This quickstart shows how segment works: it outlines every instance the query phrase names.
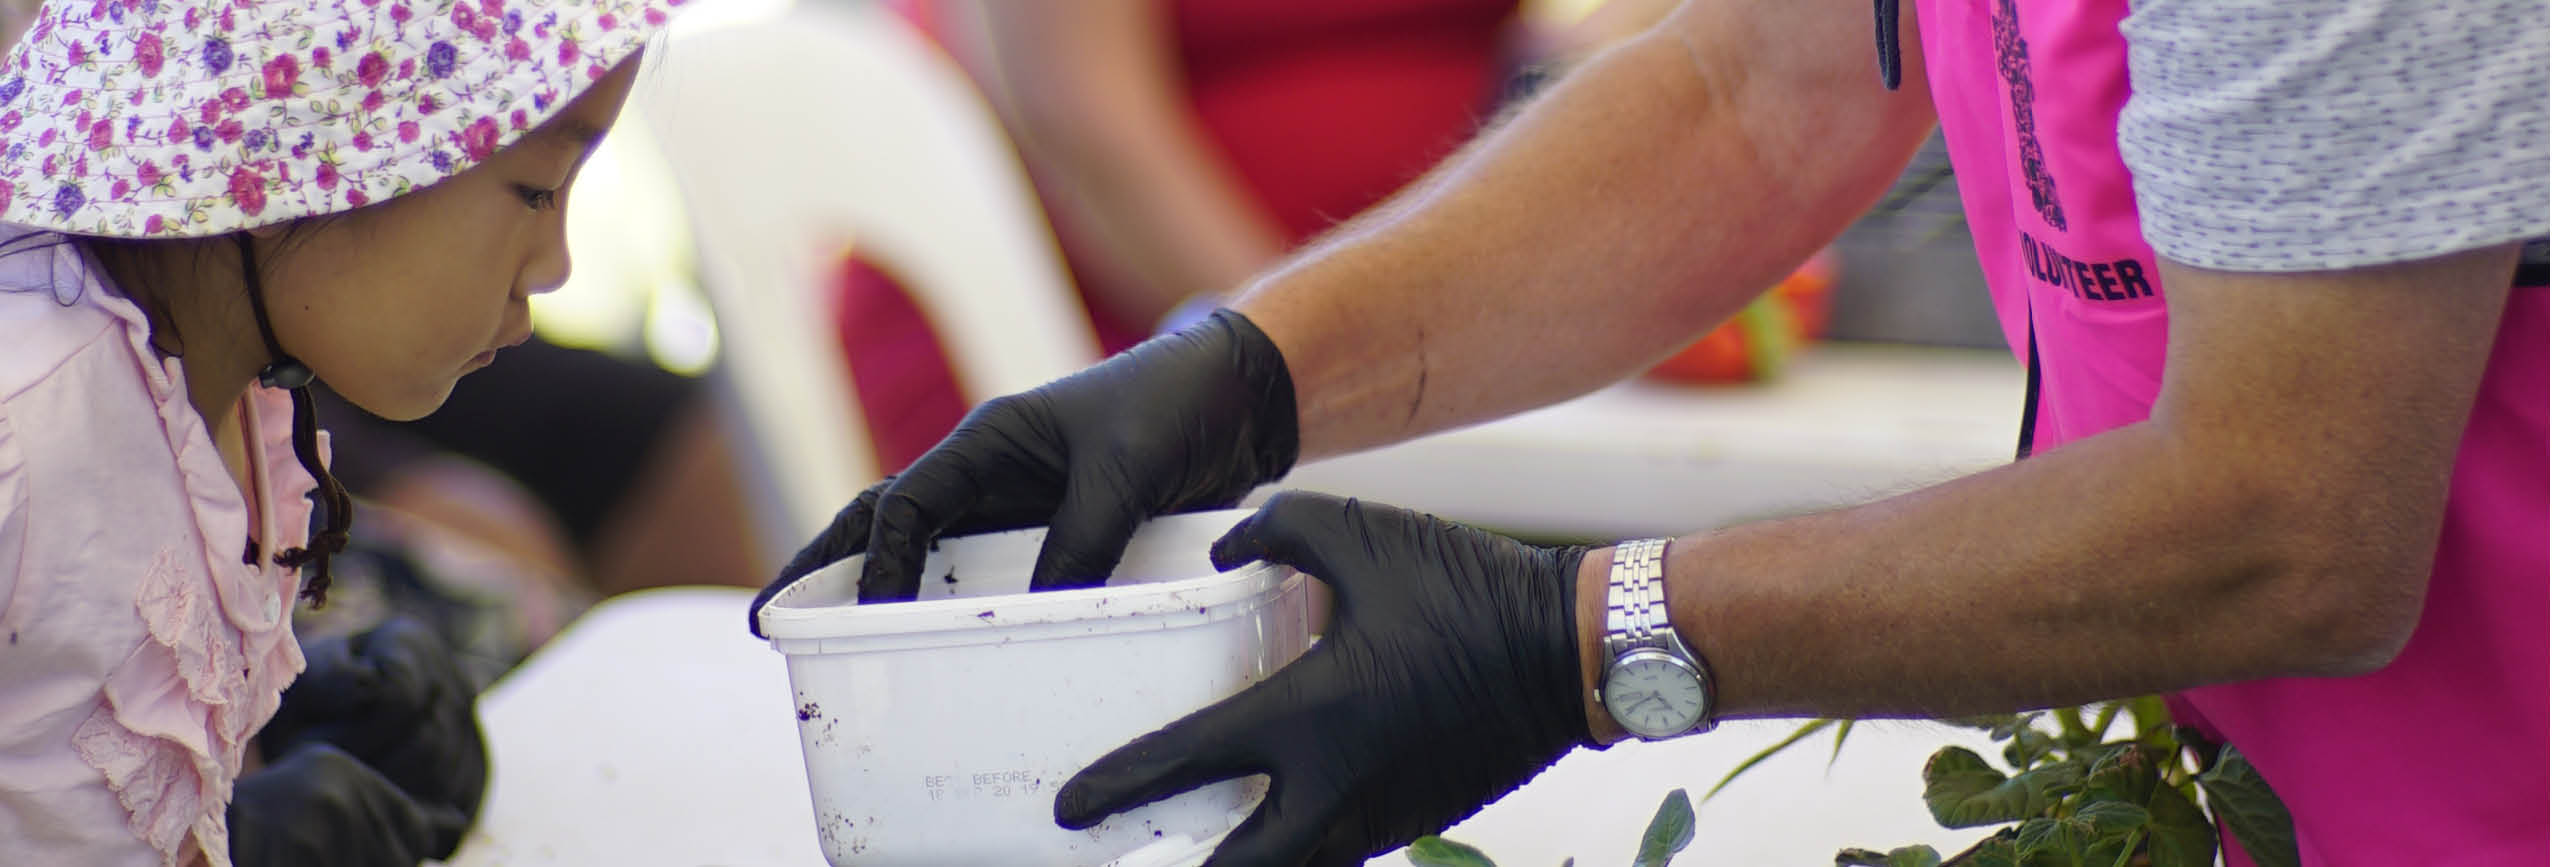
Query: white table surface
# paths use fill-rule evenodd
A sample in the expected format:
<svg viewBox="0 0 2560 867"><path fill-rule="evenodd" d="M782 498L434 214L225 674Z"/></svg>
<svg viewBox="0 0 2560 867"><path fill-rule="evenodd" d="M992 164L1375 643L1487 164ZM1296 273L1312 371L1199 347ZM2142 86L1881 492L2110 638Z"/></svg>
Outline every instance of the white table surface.
<svg viewBox="0 0 2560 867"><path fill-rule="evenodd" d="M481 707L493 768L484 814L450 864L460 867L611 865L618 867L807 867L824 863L815 835L782 658L744 632L745 590L680 587L620 597L600 604L483 697ZM1844 844L1880 848L1925 841L1950 854L1979 835L1937 829L1922 809L1919 767L1929 752L1952 742L1988 749L1978 733L1922 723L1896 722L1863 725L1830 768L1827 743L1803 745L1747 775L1700 810L1697 841L1677 865L1825 865ZM1790 722L1733 723L1707 735L1659 744L1624 744L1602 752L1577 752L1536 780L1448 832L1508 865L1624 863L1664 792L1678 786L1700 795L1736 763L1793 728ZM1393 853L1372 864L1404 865Z"/></svg>
<svg viewBox="0 0 2560 867"><path fill-rule="evenodd" d="M1871 500L2005 463L2013 454L2025 379L2020 365L2004 351L1836 343L1820 345L1794 359L1784 376L1772 383L1729 387L1626 383L1541 410L1370 452L1307 463L1278 484L1397 504L1488 527L1554 536L1623 537L1677 533Z"/></svg>
<svg viewBox="0 0 2560 867"><path fill-rule="evenodd" d="M647 591L611 598L590 610L483 695L479 707L492 767L482 815L450 863L454 867L590 867L745 867L749 865L822 865L782 657L745 631L749 590L705 587Z"/></svg>

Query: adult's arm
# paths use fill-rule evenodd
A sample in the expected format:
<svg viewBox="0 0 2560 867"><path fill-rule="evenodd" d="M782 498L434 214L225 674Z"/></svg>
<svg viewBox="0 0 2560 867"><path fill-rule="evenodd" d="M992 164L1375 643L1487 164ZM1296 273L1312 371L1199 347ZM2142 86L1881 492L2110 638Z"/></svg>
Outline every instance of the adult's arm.
<svg viewBox="0 0 2560 867"><path fill-rule="evenodd" d="M1914 24L1903 27L1907 86L1889 93L1879 84L1869 4L1832 0L1771 15L1762 4L1694 0L1643 34L1586 62L1531 104L1393 199L1317 242L1252 286L1235 306L1264 330L1285 356L1298 396L1302 454L1311 458L1358 450L1553 403L1623 378L1732 314L1839 233L1882 194L1933 125Z"/></svg>

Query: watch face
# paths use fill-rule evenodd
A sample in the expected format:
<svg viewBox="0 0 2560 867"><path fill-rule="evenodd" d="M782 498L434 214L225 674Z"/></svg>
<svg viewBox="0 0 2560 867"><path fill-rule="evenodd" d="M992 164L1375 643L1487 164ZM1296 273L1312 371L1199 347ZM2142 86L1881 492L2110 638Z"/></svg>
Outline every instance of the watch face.
<svg viewBox="0 0 2560 867"><path fill-rule="evenodd" d="M1607 710L1621 726L1640 737L1659 738L1685 733L1696 727L1704 712L1707 700L1701 683L1689 669L1668 655L1640 654L1617 664L1609 673L1602 695Z"/></svg>

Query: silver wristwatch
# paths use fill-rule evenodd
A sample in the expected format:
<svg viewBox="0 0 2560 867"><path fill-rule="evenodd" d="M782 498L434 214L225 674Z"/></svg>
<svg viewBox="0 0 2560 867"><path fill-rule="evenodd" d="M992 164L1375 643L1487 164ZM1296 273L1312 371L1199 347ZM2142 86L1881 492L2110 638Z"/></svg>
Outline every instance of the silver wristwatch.
<svg viewBox="0 0 2560 867"><path fill-rule="evenodd" d="M1666 602L1663 559L1668 539L1627 540L1616 547L1611 567L1603 637L1606 662L1595 697L1622 728L1640 738L1654 741L1712 729L1717 695L1710 669L1673 631Z"/></svg>

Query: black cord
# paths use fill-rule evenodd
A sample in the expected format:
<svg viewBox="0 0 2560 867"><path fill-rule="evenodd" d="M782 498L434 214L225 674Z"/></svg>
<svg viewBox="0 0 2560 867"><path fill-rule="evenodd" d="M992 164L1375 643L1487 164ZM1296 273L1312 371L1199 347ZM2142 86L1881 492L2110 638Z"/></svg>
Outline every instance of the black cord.
<svg viewBox="0 0 2560 867"><path fill-rule="evenodd" d="M252 306L256 324L272 360L260 370L259 380L264 386L298 390L307 387L313 378L311 370L283 350L274 334L263 298L262 282L255 268L251 237L244 231L233 235L242 269L244 283Z"/></svg>
<svg viewBox="0 0 2560 867"><path fill-rule="evenodd" d="M347 546L352 515L351 499L342 484L327 470L318 453L316 410L307 389L315 377L310 369L283 350L273 332L263 297L263 285L255 264L250 235L244 232L233 235L241 264L243 280L260 334L272 359L258 374L262 386L289 389L293 404L292 444L298 461L317 483L327 521L306 546L275 552L274 563L289 569L309 568L300 596L317 606L325 603L326 591L331 582L329 558ZM253 562L257 545L253 539L249 551Z"/></svg>

